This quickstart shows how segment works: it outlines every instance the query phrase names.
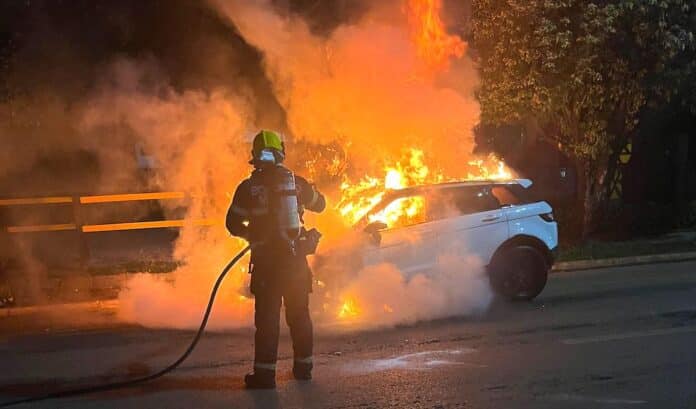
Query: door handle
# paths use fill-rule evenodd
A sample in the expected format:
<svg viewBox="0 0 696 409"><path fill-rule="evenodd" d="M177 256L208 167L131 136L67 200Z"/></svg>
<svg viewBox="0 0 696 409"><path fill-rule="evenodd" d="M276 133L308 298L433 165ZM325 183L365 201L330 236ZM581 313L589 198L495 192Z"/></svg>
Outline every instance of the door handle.
<svg viewBox="0 0 696 409"><path fill-rule="evenodd" d="M489 216L484 218L480 221L485 222L490 222L495 221L501 218L500 216Z"/></svg>

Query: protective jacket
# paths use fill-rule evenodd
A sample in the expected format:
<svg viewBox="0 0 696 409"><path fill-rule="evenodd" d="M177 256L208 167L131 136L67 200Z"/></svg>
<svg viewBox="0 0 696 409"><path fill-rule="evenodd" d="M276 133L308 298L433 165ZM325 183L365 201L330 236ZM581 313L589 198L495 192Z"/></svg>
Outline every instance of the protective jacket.
<svg viewBox="0 0 696 409"><path fill-rule="evenodd" d="M284 304L286 308L286 319L292 336L295 364L311 369L311 360L313 349L313 332L309 309L309 293L311 289L311 273L305 255L288 238L290 234L283 234L278 222L278 203L289 196L297 199L297 205L290 208L299 213L300 219L305 209L316 212L322 212L326 205L324 197L306 180L299 176L294 176L294 188L292 192L284 188L278 189L278 182L287 176L289 171L278 165L260 167L238 186L227 214L226 225L231 234L244 238L253 244L251 260L251 291L255 296L255 349L254 366L255 370L275 371L278 345L280 308Z"/></svg>
<svg viewBox="0 0 696 409"><path fill-rule="evenodd" d="M227 215L226 224L231 234L244 238L254 245L252 251L250 272L252 273L251 288L253 294L258 287L282 282L288 274L281 274L279 270L291 271L296 281L307 283L311 287L311 274L304 254L299 253L279 234L277 222L277 208L278 198L275 193L278 175L288 171L281 166L277 165L254 170L251 176L240 184L237 189ZM326 205L325 198L306 179L295 175L295 187L300 220L305 209L316 212L322 212Z"/></svg>
<svg viewBox="0 0 696 409"><path fill-rule="evenodd" d="M237 188L231 205L227 214L226 223L227 228L231 234L245 239L253 244L262 243L256 247L257 251L276 244L279 239L276 212L280 210L277 207L276 186L280 174L289 171L280 165L265 168L255 169L250 177L242 182ZM305 209L315 212L320 212L324 210L326 204L324 196L320 193L305 179L295 174L295 183L298 213L301 219Z"/></svg>

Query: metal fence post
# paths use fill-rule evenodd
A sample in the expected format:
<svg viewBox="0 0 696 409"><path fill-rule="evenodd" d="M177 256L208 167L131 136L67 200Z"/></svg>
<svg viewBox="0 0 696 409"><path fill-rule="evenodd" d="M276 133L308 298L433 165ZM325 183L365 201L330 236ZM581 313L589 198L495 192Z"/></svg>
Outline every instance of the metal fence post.
<svg viewBox="0 0 696 409"><path fill-rule="evenodd" d="M80 210L81 205L80 200L80 195L77 196L73 196L73 215L75 227L76 227L75 232L78 246L80 266L86 268L88 265L90 257L90 252L85 233L82 231L83 222Z"/></svg>

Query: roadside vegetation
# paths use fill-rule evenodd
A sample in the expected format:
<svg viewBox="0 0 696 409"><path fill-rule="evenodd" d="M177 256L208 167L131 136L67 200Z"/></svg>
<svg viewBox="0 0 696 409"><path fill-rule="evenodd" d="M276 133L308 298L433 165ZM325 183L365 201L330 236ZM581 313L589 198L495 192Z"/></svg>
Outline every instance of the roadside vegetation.
<svg viewBox="0 0 696 409"><path fill-rule="evenodd" d="M639 239L624 241L604 241L590 240L578 245L563 247L560 248L557 261L563 262L568 261L586 260L615 258L661 254L696 252L696 235L691 234L675 234L658 238L653 238Z"/></svg>
<svg viewBox="0 0 696 409"><path fill-rule="evenodd" d="M520 125L530 134L555 146L574 161L577 174L576 218L582 220L577 236L587 239L607 217L611 195L611 185L616 179L618 159L629 138L664 138L658 133L640 134L645 118L656 111L662 122L693 120L696 107L694 88L696 81L696 16L692 0L614 0L595 2L572 0L540 0L506 1L483 0L473 2L472 40L477 54L482 84L479 94L483 125ZM685 136L676 149L687 157L689 138ZM494 132L489 141L495 147L498 136Z"/></svg>
<svg viewBox="0 0 696 409"><path fill-rule="evenodd" d="M118 263L90 266L88 269L88 273L92 275L105 275L129 273L151 273L156 274L173 272L182 264L176 261L146 260L131 260Z"/></svg>

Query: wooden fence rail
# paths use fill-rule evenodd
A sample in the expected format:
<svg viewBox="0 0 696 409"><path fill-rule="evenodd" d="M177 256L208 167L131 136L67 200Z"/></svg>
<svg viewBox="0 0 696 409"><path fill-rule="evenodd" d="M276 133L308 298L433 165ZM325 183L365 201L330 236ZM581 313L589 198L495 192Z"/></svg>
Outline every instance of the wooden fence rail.
<svg viewBox="0 0 696 409"><path fill-rule="evenodd" d="M80 259L85 265L89 260L89 251L84 234L89 233L166 228L180 228L186 226L213 226L217 221L210 219L184 219L98 224L84 224L81 209L84 205L134 201L184 199L188 196L182 192L149 192L147 193L138 193L103 195L81 196L61 196L30 198L16 198L0 199L0 207L14 207L32 205L66 205L71 204L73 208L73 220L65 223L15 226L6 226L2 229L11 234L64 231L76 231L78 237L80 249Z"/></svg>

